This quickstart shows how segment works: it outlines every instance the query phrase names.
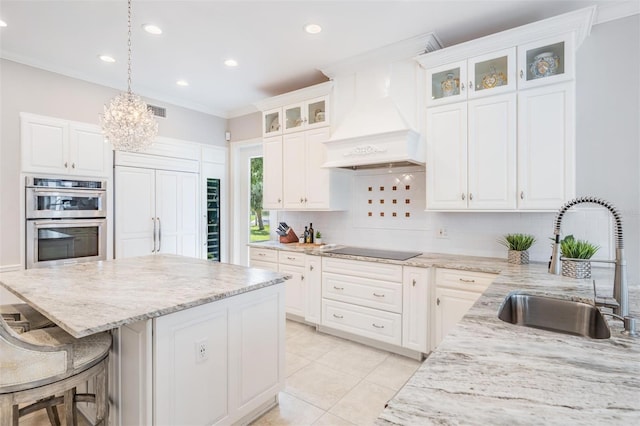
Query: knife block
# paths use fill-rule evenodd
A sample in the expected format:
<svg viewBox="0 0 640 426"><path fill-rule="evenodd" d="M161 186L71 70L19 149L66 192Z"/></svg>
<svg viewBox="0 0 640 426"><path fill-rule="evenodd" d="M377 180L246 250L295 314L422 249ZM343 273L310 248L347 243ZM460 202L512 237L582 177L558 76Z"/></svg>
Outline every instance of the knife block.
<svg viewBox="0 0 640 426"><path fill-rule="evenodd" d="M279 238L279 242L284 244L291 243L295 243L299 242L299 238L298 237L295 233L292 228L290 228L285 236L280 236Z"/></svg>

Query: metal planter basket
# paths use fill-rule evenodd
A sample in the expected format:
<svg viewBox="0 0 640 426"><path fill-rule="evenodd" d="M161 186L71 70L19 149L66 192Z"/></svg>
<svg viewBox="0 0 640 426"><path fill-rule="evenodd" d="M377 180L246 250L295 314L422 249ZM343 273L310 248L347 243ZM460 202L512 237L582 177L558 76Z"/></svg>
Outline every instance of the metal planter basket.
<svg viewBox="0 0 640 426"><path fill-rule="evenodd" d="M586 279L591 278L591 262L587 260L578 261L574 260L566 260L562 259L562 275L568 277L580 279Z"/></svg>
<svg viewBox="0 0 640 426"><path fill-rule="evenodd" d="M529 254L527 250L522 251L514 250L509 250L508 253L508 263L513 264L529 264Z"/></svg>

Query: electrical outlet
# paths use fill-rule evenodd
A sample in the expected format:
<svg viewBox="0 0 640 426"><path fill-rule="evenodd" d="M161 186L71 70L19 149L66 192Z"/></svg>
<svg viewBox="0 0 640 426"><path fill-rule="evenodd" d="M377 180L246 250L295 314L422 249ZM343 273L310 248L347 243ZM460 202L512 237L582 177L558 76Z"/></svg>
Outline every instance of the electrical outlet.
<svg viewBox="0 0 640 426"><path fill-rule="evenodd" d="M206 339L201 339L203 340L196 341L195 344L196 358L196 362L199 363L206 361L208 358L208 340Z"/></svg>
<svg viewBox="0 0 640 426"><path fill-rule="evenodd" d="M438 229L436 237L442 239L448 239L448 230L446 226L442 226Z"/></svg>

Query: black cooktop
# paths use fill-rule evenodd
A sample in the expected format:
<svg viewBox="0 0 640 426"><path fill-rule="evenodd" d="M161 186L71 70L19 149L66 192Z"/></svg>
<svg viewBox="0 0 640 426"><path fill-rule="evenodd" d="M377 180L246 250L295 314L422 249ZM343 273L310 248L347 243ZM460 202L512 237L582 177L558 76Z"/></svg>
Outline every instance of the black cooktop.
<svg viewBox="0 0 640 426"><path fill-rule="evenodd" d="M366 248L356 247L345 247L328 251L331 253L356 256L370 257L402 261L407 260L422 254L421 252L410 252L386 250Z"/></svg>

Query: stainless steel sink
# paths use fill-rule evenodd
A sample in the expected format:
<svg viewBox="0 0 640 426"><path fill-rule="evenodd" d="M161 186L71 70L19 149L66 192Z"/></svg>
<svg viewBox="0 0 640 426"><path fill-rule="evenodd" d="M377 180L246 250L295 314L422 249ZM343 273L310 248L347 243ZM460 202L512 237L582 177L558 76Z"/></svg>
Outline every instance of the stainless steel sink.
<svg viewBox="0 0 640 426"><path fill-rule="evenodd" d="M606 339L610 337L610 331L605 319L597 307L586 303L521 293L510 293L505 299L499 309L498 318L508 323L563 333L588 337L595 339Z"/></svg>

